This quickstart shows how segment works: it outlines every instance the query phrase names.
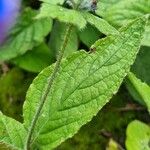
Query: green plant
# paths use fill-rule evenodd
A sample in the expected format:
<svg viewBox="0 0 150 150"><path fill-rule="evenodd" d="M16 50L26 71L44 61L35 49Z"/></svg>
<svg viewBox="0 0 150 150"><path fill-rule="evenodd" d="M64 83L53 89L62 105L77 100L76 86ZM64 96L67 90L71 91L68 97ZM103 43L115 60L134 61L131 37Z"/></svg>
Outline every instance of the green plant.
<svg viewBox="0 0 150 150"><path fill-rule="evenodd" d="M147 106L148 110L150 109L150 97L149 93L150 89L149 85L142 83L133 73L129 73L131 65L134 63L136 56L141 46L150 46L148 41L150 28L149 24L150 0L131 0L134 2L120 0L112 1L99 0L97 6L94 0L43 0L39 11L29 8L25 8L18 22L12 30L8 41L1 47L0 54L0 63L6 61L12 64L18 65L24 69L34 72L40 72L29 87L23 107L23 122L17 121L0 113L0 142L5 146L14 149L23 150L38 149L42 150L53 149L72 136L85 124L91 120L106 103L116 94L126 75L128 75L125 83L129 91L134 98L139 100L142 104ZM128 140L130 137L130 132L127 131L128 136L127 141L127 148L131 150ZM125 6L129 6L124 11L121 11ZM137 13L131 13L135 9ZM135 121L134 123L140 124ZM130 14L127 13L127 9Z"/></svg>

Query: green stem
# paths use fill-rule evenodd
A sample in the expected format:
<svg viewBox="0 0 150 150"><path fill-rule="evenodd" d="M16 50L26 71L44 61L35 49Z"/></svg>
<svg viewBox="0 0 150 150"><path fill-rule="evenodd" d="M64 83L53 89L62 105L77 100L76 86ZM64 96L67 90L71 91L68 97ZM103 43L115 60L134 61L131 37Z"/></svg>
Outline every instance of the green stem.
<svg viewBox="0 0 150 150"><path fill-rule="evenodd" d="M69 39L70 33L72 29L72 25L70 24L69 24L67 29L66 30L66 34L65 34L63 43L61 49L60 49L56 64L53 72L51 76L48 80L48 85L44 94L42 95L40 103L38 108L37 109L36 113L31 123L27 137L26 143L25 146L25 150L30 150L31 143L32 137L34 130L35 127L37 122L40 115L40 113L43 107L49 92L51 88L55 78L56 78L57 74L57 73L59 70L62 58L63 58L63 55Z"/></svg>

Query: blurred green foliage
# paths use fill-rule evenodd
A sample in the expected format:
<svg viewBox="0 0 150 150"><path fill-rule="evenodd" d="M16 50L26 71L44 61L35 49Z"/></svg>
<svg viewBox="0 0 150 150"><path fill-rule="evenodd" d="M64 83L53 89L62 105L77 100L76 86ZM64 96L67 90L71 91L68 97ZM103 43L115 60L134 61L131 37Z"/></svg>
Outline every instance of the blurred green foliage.
<svg viewBox="0 0 150 150"><path fill-rule="evenodd" d="M10 116L20 121L22 120L22 115L21 117L22 111L22 105L24 101L26 93L26 92L28 88L31 83L34 76L34 75L30 73L30 74L27 73L22 71L21 69L15 67L8 71L9 72L5 75L2 75L0 78L0 110L5 114L8 116Z"/></svg>

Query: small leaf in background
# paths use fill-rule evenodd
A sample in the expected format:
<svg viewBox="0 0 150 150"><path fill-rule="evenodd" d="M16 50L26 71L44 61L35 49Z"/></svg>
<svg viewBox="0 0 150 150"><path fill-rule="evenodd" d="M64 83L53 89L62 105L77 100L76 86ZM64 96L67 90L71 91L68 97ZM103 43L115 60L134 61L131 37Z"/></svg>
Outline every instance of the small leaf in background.
<svg viewBox="0 0 150 150"><path fill-rule="evenodd" d="M51 91L49 91L45 104L38 119L34 132L34 141L32 146L43 150L47 149L51 149L56 147L66 139L73 136L79 129L83 125L92 119L92 118L110 99L117 91L129 69L134 60L139 48L141 39L144 32L145 24L147 19L143 18L140 18L127 26L121 30L121 35L110 36L104 39L98 41L92 46L96 48L96 53L89 54L83 51L77 52L71 56L63 60L60 69L52 87ZM24 125L27 130L30 126L40 102L41 97L44 93L45 89L48 85L47 86L47 82L55 66L53 65L43 70L33 82L30 87L27 94L27 98L24 105L23 115L24 117Z"/></svg>
<svg viewBox="0 0 150 150"><path fill-rule="evenodd" d="M0 62L8 60L16 57L20 55L23 55L26 51L30 50L34 47L40 44L44 41L45 36L49 33L52 27L52 20L48 19L44 19L34 20L35 15L36 17L37 12L32 10L28 8L23 12L23 16L20 17L22 18L20 21L16 26L12 32L12 35L8 42L2 47L0 49Z"/></svg>
<svg viewBox="0 0 150 150"><path fill-rule="evenodd" d="M119 27L133 20L138 17L142 16L143 15L150 14L150 0L113 0L109 1L105 0L100 0L99 3L99 7L97 7L101 10L97 10L97 13L105 19L111 24L117 27ZM150 35L150 23L148 23L142 44L146 46L150 46L150 41L149 43Z"/></svg>
<svg viewBox="0 0 150 150"><path fill-rule="evenodd" d="M127 150L150 150L150 126L149 126L144 123L137 120L136 120L132 122L128 125L127 131L126 135L127 133L126 146Z"/></svg>
<svg viewBox="0 0 150 150"><path fill-rule="evenodd" d="M96 16L92 15L94 14L86 13L85 12L81 14L84 16L88 23L95 27L101 32L106 35L119 34L119 32L105 20Z"/></svg>
<svg viewBox="0 0 150 150"><path fill-rule="evenodd" d="M12 150L13 149L21 150L21 148L23 148L24 143L26 135L26 133L27 133L25 129L21 123L15 120L5 116L0 112L0 143L7 144L9 148L10 146Z"/></svg>
<svg viewBox="0 0 150 150"><path fill-rule="evenodd" d="M64 8L62 6L54 5L50 3L45 3L47 2L43 3L42 2L42 6L40 12L36 18L38 19L43 18L50 18L57 19L62 22L66 23L70 23L76 25L79 29L83 29L86 25L86 21L82 15L81 16L80 12L75 10Z"/></svg>
<svg viewBox="0 0 150 150"><path fill-rule="evenodd" d="M140 80L141 79L136 78L136 76L132 73L131 72L128 74L127 81L128 79L127 84L127 88L128 86L129 90L135 99L142 103L143 105L144 103L147 107L149 112L150 112L150 86L149 86L145 83Z"/></svg>
<svg viewBox="0 0 150 150"><path fill-rule="evenodd" d="M120 26L125 24L129 22L130 21L134 20L136 18L150 13L150 1L148 0L117 0L119 1L115 0L112 3L112 5L107 5L107 3L110 4L108 0L105 4L106 9L107 10L102 12L104 13L99 15L103 16L109 23L111 23L116 26ZM105 0L101 0L100 3L104 1L107 1ZM112 1L113 1L114 0L110 0Z"/></svg>
<svg viewBox="0 0 150 150"><path fill-rule="evenodd" d="M13 63L22 68L31 72L39 72L43 70L45 68L50 65L55 61L55 57L53 56L52 52L45 43L43 43L37 47L34 48L23 55L16 58L10 61Z"/></svg>
<svg viewBox="0 0 150 150"><path fill-rule="evenodd" d="M50 41L49 42L49 46L53 53L55 53L52 55L57 56L59 51L60 51L63 41L66 31L66 25L65 23L55 22L55 23L52 30L51 35ZM72 27L72 30L70 34L69 40L67 44L65 52L65 56L69 55L74 52L78 50L78 44L79 46L78 39L76 31L76 28L74 27Z"/></svg>

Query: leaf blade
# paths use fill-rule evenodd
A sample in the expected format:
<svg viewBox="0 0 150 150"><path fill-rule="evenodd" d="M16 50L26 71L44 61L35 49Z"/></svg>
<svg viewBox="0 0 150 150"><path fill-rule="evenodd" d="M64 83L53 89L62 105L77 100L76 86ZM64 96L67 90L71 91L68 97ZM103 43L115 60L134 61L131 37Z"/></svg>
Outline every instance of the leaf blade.
<svg viewBox="0 0 150 150"><path fill-rule="evenodd" d="M75 25L80 29L84 28L86 25L86 21L82 15L78 11L64 8L60 6L55 5L47 3L43 3L39 14L38 14L36 18L38 19L43 18L50 18L57 19L62 22L66 23L70 23Z"/></svg>
<svg viewBox="0 0 150 150"><path fill-rule="evenodd" d="M0 114L0 143L2 143L8 145L8 147L12 147L11 148L20 150L23 149L24 145L24 143L23 143L25 139L26 135L26 133L25 129L22 124L13 119L10 118L5 116L1 113Z"/></svg>
<svg viewBox="0 0 150 150"><path fill-rule="evenodd" d="M130 66L133 62L138 51L140 44L141 39L144 31L145 25L147 19L143 18L140 18L121 30L121 36L116 35L108 37L95 43L93 46L97 49L96 53L89 54L83 51L75 53L75 54L63 60L60 71L58 73L51 90L48 95L47 99L37 123L35 128L34 139L35 145L39 145L39 149L51 149L55 147L63 141L76 133L82 125L86 123L91 120L94 115L108 102L112 95L116 93L123 79L129 70ZM45 89L47 85L47 80L52 72L55 65L49 67L42 71L39 75L34 81L29 90L27 94L27 99L24 106L24 125L27 129L29 127L31 122L39 103L41 96Z"/></svg>
<svg viewBox="0 0 150 150"><path fill-rule="evenodd" d="M85 18L87 21L88 22L93 26L95 27L101 32L106 35L117 34L119 34L119 32L105 20L96 16L93 15L89 13L82 13L82 14Z"/></svg>

